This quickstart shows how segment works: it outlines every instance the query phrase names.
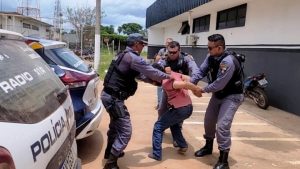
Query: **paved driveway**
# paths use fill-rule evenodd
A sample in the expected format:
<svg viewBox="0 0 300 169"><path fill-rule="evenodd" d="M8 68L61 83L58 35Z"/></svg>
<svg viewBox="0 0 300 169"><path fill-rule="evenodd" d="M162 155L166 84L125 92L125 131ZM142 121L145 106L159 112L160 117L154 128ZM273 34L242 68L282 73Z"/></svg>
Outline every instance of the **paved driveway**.
<svg viewBox="0 0 300 169"><path fill-rule="evenodd" d="M300 117L285 112L275 108L271 107L266 110L259 109L251 100L246 99L242 106L239 109L235 117L232 128L232 146L229 159L230 167L233 168L278 169L291 169L296 168L300 169ZM165 132L163 144L163 158L161 162L154 161L146 156L151 152L151 140L153 125L157 118L157 114L153 107L156 105L156 87L143 83L139 83L139 88L135 96L126 101L131 115L133 127L133 136L128 146L125 151L125 156L119 160L119 165L121 169L149 168L150 169L211 169L217 160L218 156L217 143L214 144L214 151L212 155L201 158L197 158L193 155L195 151L204 145L204 141L202 137L204 132L203 125L203 119L206 107L211 96L207 93L201 98L192 97L194 108L193 115L185 121L183 129L185 137L189 144L189 151L184 155L179 155L173 145L169 129ZM104 161L103 155L106 144L106 135L109 118L107 114L105 114L99 127L97 132L92 136L84 140L78 142L79 155L82 160L83 169L90 169L103 168Z"/></svg>

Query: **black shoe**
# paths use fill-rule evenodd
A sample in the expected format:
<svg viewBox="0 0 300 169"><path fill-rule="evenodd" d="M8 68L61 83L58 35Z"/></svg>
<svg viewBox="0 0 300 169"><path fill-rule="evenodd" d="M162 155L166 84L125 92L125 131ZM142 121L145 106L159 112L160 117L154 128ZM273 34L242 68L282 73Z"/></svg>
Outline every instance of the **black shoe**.
<svg viewBox="0 0 300 169"><path fill-rule="evenodd" d="M206 140L206 142L205 146L200 149L197 151L196 151L194 155L197 157L202 157L206 155L212 154L213 148L213 140Z"/></svg>
<svg viewBox="0 0 300 169"><path fill-rule="evenodd" d="M118 165L116 164L118 163L106 163L103 169L119 169Z"/></svg>
<svg viewBox="0 0 300 169"><path fill-rule="evenodd" d="M218 162L215 164L214 169L230 169L228 161L229 150L225 150L227 151L220 151L220 154Z"/></svg>
<svg viewBox="0 0 300 169"><path fill-rule="evenodd" d="M119 154L118 158L121 158L126 154L123 152ZM104 159L108 159L109 158L109 154L105 153L104 158Z"/></svg>
<svg viewBox="0 0 300 169"><path fill-rule="evenodd" d="M117 163L118 157L117 157L112 154L110 154L108 159L107 160L105 165L103 169L119 169L119 167Z"/></svg>
<svg viewBox="0 0 300 169"><path fill-rule="evenodd" d="M227 163L222 163L218 161L216 165L215 165L213 169L230 169L229 164Z"/></svg>
<svg viewBox="0 0 300 169"><path fill-rule="evenodd" d="M149 156L148 157L158 161L161 161L161 158L157 157L152 153L147 155Z"/></svg>

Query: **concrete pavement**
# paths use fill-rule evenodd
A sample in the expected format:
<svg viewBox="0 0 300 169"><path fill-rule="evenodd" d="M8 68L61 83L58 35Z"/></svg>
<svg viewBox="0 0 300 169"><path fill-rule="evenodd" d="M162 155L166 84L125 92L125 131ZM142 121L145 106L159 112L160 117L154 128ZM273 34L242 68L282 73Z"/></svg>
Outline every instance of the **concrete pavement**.
<svg viewBox="0 0 300 169"><path fill-rule="evenodd" d="M291 114L272 107L270 107L266 110L259 109L251 100L246 99L238 111L233 122L232 131L232 146L229 159L231 169L238 168L246 168L265 169L276 168L300 169L300 117ZM125 150L125 157L121 158L118 162L121 169L147 168L156 169L199 169L197 168L210 169L216 163L218 156L218 151L216 141L215 141L213 154L209 156L201 158L194 157L194 152L205 144L202 136L204 132L203 125L203 119L206 107L210 98L210 94L204 94L202 98L192 97L194 108L193 115L185 121L183 129L184 136L189 144L189 149L185 155L180 155L172 145L172 141L170 131L166 130L163 143L163 157L162 161L158 162L148 158L147 156L151 151L151 141L153 125L157 118L157 113L154 108L156 104L156 87L145 83L139 83L139 88L135 96L129 98L126 102L128 108L131 116L133 127L133 133L132 138L128 146ZM97 132L86 139L78 141L78 151L83 165L83 169L90 169L103 168L104 161L103 156L106 143L106 133L108 128L109 116L105 113L99 127ZM199 85L203 86L206 84L202 83ZM100 86L100 92L102 87Z"/></svg>

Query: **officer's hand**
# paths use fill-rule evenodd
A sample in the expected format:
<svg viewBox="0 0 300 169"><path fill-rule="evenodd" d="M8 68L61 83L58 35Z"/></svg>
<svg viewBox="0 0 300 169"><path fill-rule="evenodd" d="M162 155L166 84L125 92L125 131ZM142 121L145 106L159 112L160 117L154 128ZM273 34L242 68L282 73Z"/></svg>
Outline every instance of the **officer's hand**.
<svg viewBox="0 0 300 169"><path fill-rule="evenodd" d="M194 95L198 97L202 97L202 89L199 87L197 87L197 89L192 91Z"/></svg>
<svg viewBox="0 0 300 169"><path fill-rule="evenodd" d="M175 80L175 78L173 74L169 74L169 79L174 80Z"/></svg>
<svg viewBox="0 0 300 169"><path fill-rule="evenodd" d="M182 74L181 79L186 82L190 82L190 76L184 75L183 76Z"/></svg>

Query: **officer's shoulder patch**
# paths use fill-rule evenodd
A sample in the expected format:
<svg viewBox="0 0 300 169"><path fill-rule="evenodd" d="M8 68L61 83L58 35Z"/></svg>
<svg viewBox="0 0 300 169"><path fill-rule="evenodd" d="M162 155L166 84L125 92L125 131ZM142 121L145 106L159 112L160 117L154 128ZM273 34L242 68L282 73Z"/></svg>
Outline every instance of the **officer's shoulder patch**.
<svg viewBox="0 0 300 169"><path fill-rule="evenodd" d="M194 61L194 59L192 55L187 54L186 57L187 59L188 57L188 60Z"/></svg>
<svg viewBox="0 0 300 169"><path fill-rule="evenodd" d="M141 58L140 57L139 62L141 65L146 65L147 64L145 60Z"/></svg>
<svg viewBox="0 0 300 169"><path fill-rule="evenodd" d="M224 62L221 62L219 66L222 73L224 73L228 68L228 64Z"/></svg>

